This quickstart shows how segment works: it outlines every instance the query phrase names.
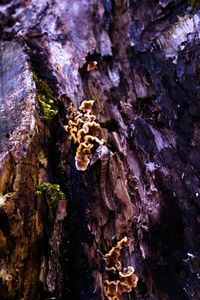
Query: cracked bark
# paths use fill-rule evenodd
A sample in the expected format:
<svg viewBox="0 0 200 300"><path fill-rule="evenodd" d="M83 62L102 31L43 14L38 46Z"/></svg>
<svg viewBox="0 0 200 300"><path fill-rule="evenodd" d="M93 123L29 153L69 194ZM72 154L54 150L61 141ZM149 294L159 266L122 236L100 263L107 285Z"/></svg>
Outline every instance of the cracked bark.
<svg viewBox="0 0 200 300"><path fill-rule="evenodd" d="M21 0L2 3L0 7L0 182L0 299L63 299L67 297L78 300L103 299L103 281L105 269L103 257L122 237L128 236L133 242L123 255L123 266L134 266L139 280L137 288L128 294L124 294L120 299L173 300L195 300L200 298L199 276L200 272L199 241L200 207L199 203L200 187L199 147L200 143L199 66L200 47L199 14L198 8L191 8L186 1L173 0L147 1L107 1L86 0L52 1ZM96 152L90 167L84 172L76 170L74 160L76 146L69 141L63 127L67 121L66 114L71 100L79 106L83 99L96 99L94 112L101 126L107 149L104 153ZM59 114L49 122L43 121L40 113L33 73L47 82L54 92ZM66 197L65 201L60 200L57 208L50 207L47 196L35 197L35 187L45 182L58 183ZM88 65L95 60L98 65L90 71Z"/></svg>

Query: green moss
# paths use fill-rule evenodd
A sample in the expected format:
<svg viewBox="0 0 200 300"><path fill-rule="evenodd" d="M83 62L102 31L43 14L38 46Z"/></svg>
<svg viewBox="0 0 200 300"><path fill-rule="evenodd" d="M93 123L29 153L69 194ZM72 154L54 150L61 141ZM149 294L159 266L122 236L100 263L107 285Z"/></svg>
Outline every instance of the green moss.
<svg viewBox="0 0 200 300"><path fill-rule="evenodd" d="M35 191L35 195L37 196L41 196L45 194L46 197L48 202L51 207L55 207L58 203L59 200L64 200L65 198L65 196L63 192L61 191L60 187L61 186L57 184L45 183L36 187Z"/></svg>
<svg viewBox="0 0 200 300"><path fill-rule="evenodd" d="M51 89L45 81L39 78L34 74L33 78L35 82L37 90L37 95L40 106L40 110L42 117L45 121L51 120L58 112L58 111L55 104L55 100L52 89Z"/></svg>
<svg viewBox="0 0 200 300"><path fill-rule="evenodd" d="M61 160L59 164L59 167L62 172L65 172L67 163L66 164L66 160Z"/></svg>
<svg viewBox="0 0 200 300"><path fill-rule="evenodd" d="M200 7L200 0L188 0L188 4L193 7Z"/></svg>

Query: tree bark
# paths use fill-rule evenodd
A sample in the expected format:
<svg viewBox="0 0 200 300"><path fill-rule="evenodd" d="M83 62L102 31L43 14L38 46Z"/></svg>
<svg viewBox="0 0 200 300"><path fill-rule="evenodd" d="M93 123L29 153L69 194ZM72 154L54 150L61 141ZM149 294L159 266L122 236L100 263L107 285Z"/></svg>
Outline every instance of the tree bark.
<svg viewBox="0 0 200 300"><path fill-rule="evenodd" d="M123 267L133 266L138 279L137 287L121 295L119 299L174 300L198 300L200 296L200 201L200 148L199 64L200 50L199 10L186 1L172 0L149 1L115 0L21 1L13 0L0 5L0 213L0 299L74 299L78 300L105 299L105 281L108 276L104 257L124 236L131 240L130 245L122 249L121 258ZM97 121L101 125L100 134L105 141L105 145L94 149L90 164L86 171L78 171L74 163L77 147L69 137L64 128L70 121L69 106L73 102L78 110L83 100L95 99L93 112Z"/></svg>

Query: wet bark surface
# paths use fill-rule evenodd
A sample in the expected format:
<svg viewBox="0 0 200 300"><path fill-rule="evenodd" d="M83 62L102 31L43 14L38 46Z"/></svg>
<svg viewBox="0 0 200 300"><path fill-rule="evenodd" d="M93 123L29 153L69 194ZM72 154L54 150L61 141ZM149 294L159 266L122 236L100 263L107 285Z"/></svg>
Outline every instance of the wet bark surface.
<svg viewBox="0 0 200 300"><path fill-rule="evenodd" d="M199 67L200 46L199 41L199 10L189 6L186 1L163 0L159 1L74 1L11 1L0 6L0 153L0 193L0 281L1 287L0 294L2 299L104 299L103 283L106 277L104 256L124 235L132 240L131 246L124 249L122 257L123 267L133 266L139 279L137 287L131 293L123 294L120 299L195 300L200 298L200 272L199 243L200 205L199 146L200 142ZM101 127L101 136L105 139L104 152L101 147L94 151L91 164L86 171L78 171L75 166L76 148L64 129L70 118L68 109L71 101L79 108L81 101L95 98L94 113ZM41 92L37 88L36 77L46 82L53 92L58 113L52 120L44 120L38 100ZM47 194L35 195L36 187L46 182L59 184L65 195L65 200L59 199L56 207L51 206Z"/></svg>

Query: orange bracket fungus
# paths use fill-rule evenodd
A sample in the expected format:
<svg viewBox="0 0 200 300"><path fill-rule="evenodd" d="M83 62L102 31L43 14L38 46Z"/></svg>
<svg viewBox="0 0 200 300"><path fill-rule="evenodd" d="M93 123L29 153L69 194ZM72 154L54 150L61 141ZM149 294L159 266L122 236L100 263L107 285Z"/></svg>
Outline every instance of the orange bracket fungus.
<svg viewBox="0 0 200 300"><path fill-rule="evenodd" d="M98 131L100 124L96 122L96 117L92 112L92 108L95 100L84 100L80 106L78 112L75 108L74 104L72 102L68 110L70 119L67 126L64 127L69 136L69 139L78 144L78 147L76 151L75 160L75 164L77 169L82 171L86 170L89 164L91 159L93 156L92 152L93 148L104 144L104 140L97 137Z"/></svg>
<svg viewBox="0 0 200 300"><path fill-rule="evenodd" d="M116 246L111 249L105 256L106 268L106 275L105 275L108 279L104 280L104 293L108 300L120 300L120 297L122 293L129 292L134 288L136 288L137 284L138 278L134 273L134 269L131 265L126 268L122 268L122 264L120 260L121 251L124 246L129 246L130 244L130 240L126 237L123 238L123 239L118 242ZM115 278L115 280L110 280L110 278Z"/></svg>

